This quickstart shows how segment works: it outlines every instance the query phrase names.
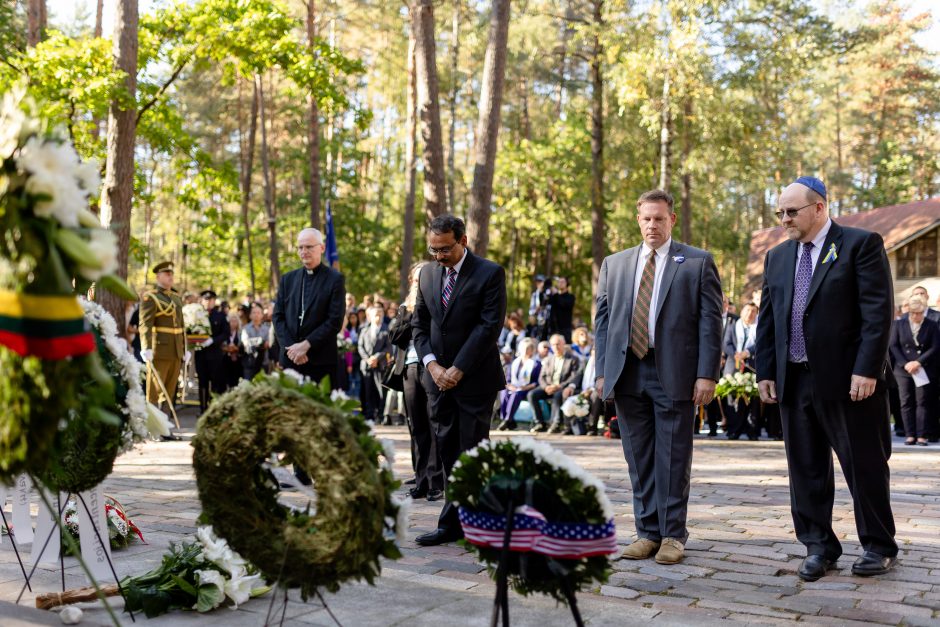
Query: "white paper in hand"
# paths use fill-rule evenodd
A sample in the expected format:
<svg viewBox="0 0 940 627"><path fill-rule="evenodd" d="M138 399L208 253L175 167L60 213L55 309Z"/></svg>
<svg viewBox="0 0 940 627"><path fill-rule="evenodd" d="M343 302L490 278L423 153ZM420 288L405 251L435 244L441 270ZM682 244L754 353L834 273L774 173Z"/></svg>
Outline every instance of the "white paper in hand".
<svg viewBox="0 0 940 627"><path fill-rule="evenodd" d="M912 374L912 377L916 387L922 387L930 383L930 381L925 369L922 366L916 373Z"/></svg>

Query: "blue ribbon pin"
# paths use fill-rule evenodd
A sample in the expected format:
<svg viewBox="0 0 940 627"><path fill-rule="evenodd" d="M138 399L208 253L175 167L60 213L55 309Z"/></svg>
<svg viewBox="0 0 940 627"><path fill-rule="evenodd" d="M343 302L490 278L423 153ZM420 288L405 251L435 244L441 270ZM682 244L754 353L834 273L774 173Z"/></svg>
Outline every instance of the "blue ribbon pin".
<svg viewBox="0 0 940 627"><path fill-rule="evenodd" d="M834 262L838 257L835 245L834 243L831 243L828 251L822 263L825 264L830 262Z"/></svg>

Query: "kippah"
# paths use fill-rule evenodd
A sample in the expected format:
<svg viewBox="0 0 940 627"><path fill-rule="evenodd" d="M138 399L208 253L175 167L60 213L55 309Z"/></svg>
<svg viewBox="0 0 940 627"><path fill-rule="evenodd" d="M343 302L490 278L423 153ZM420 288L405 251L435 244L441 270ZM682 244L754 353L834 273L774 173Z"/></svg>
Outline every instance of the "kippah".
<svg viewBox="0 0 940 627"><path fill-rule="evenodd" d="M827 192L825 184L819 178L805 176L801 176L794 182L805 186L812 190L821 196L824 200L827 199Z"/></svg>

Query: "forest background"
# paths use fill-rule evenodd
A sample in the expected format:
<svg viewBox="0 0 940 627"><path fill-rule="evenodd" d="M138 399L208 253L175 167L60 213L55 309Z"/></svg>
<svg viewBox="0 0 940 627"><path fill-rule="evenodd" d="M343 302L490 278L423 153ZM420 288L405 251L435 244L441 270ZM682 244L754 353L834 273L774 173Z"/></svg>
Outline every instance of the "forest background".
<svg viewBox="0 0 940 627"><path fill-rule="evenodd" d="M404 267L425 256L424 228L428 217L447 210L468 218L472 247L507 267L510 305L525 305L534 273L568 276L582 317L588 318L598 265L606 254L636 244L635 201L640 192L659 186L674 193L679 221L675 237L714 252L726 292L739 300L751 231L774 225L775 199L782 187L801 174L825 179L834 216L934 196L940 184L940 36L926 2L763 0L357 0L140 0L0 0L0 92L25 82L47 115L66 125L82 156L100 160L106 185L95 207L119 234L128 279L139 289L150 279L146 269L158 260L173 259L184 291L211 287L224 296L271 295L280 273L298 266L292 242L303 226L321 226L329 202L348 290L399 298Z"/></svg>

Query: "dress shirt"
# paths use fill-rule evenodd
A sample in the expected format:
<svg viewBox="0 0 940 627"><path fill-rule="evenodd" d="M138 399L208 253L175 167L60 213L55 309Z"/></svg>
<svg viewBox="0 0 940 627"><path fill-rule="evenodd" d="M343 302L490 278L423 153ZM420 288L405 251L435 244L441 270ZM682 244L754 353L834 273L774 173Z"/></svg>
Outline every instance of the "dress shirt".
<svg viewBox="0 0 940 627"><path fill-rule="evenodd" d="M457 264L452 268L456 273L454 290L456 293L456 281L459 280L459 275L463 264L466 259L467 254L467 250L465 247L463 256ZM426 368L430 362L438 360L433 353L430 353L423 358L423 363ZM449 269L444 268L443 279L446 283L449 273ZM454 298L454 293L452 293L450 298ZM443 291L443 284L440 286Z"/></svg>
<svg viewBox="0 0 940 627"><path fill-rule="evenodd" d="M832 224L831 219L828 219L824 226L812 241L813 247L810 252L812 261L811 268L814 273L827 236ZM800 260L804 250L804 246L801 241L798 250L796 268L794 275L795 279L798 272Z"/></svg>
<svg viewBox="0 0 940 627"><path fill-rule="evenodd" d="M555 385L559 385L561 381L562 370L565 358L564 355L560 357L556 355L557 356L553 356L554 362L552 377L552 383Z"/></svg>
<svg viewBox="0 0 940 627"><path fill-rule="evenodd" d="M656 255L654 281L650 305L648 322L649 326L649 349L654 347L655 322L658 309L658 298L669 249L671 245L671 237L655 251ZM635 308L638 293L643 271L653 250L644 241L641 248L636 270L633 291L633 303ZM633 314L631 309L631 320Z"/></svg>

